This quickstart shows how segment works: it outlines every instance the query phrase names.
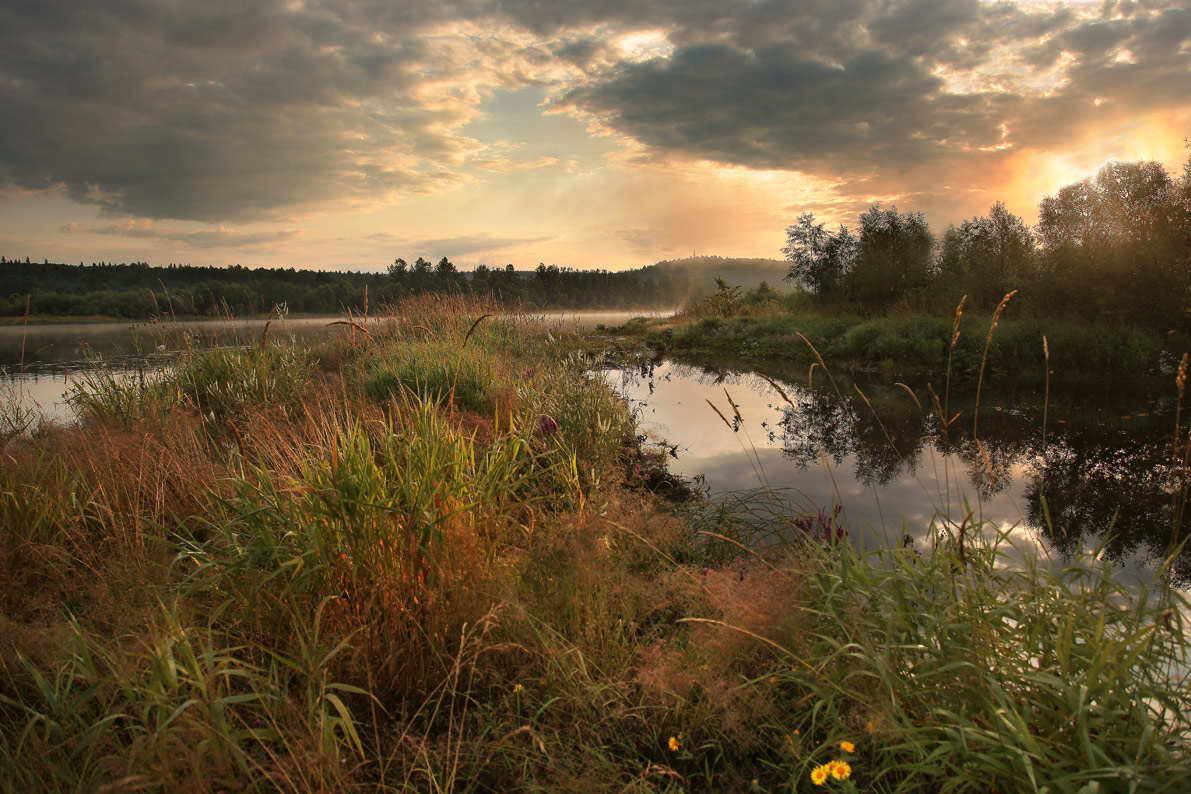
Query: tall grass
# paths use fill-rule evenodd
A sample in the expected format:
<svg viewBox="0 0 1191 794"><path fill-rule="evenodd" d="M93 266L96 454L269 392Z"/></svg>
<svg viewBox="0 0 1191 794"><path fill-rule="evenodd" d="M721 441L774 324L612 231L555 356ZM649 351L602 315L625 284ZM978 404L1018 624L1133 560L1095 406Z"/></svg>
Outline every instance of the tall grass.
<svg viewBox="0 0 1191 794"><path fill-rule="evenodd" d="M154 382L100 375L79 427L46 427L8 442L0 462L0 791L190 790L199 791L809 791L815 766L847 758L851 779L826 785L876 791L1177 791L1188 779L1185 599L1159 586L1132 590L1092 555L1064 568L1017 563L1010 531L936 523L929 548L859 553L824 529L835 519L806 516L773 492L739 495L735 505L672 507L629 487L623 468L636 432L632 416L557 336L534 336L529 320L489 317L486 306L436 295L399 305L381 326L346 319L337 339L314 351L273 342L191 351Z"/></svg>
<svg viewBox="0 0 1191 794"><path fill-rule="evenodd" d="M920 555L912 550L882 550L860 559L827 559L805 582L803 611L812 622L801 642L782 649L812 665L796 664L778 675L779 682L815 704L803 720L772 726L788 735L799 729L802 743L823 748L848 739L863 749L852 763L858 784L889 791L980 790L1082 791L1089 784L1113 790L1174 791L1191 779L1191 764L1186 753L1188 648L1182 624L1188 605L1180 593L1156 593L1126 585L1092 554L1068 567L1012 564L1023 550L1014 549L1008 532L977 526L963 552L947 538ZM800 762L781 769L793 782L828 756L812 752Z"/></svg>

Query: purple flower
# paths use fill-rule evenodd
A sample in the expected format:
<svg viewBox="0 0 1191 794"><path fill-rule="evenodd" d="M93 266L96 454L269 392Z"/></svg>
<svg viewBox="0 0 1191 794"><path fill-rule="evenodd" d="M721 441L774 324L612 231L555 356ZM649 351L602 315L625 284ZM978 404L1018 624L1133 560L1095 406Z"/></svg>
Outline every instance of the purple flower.
<svg viewBox="0 0 1191 794"><path fill-rule="evenodd" d="M842 505L836 504L830 514L824 509L820 509L816 515L798 517L790 519L791 526L796 529L813 538L821 538L825 541L838 540L843 539L847 534L844 524L839 520L839 516L842 511Z"/></svg>
<svg viewBox="0 0 1191 794"><path fill-rule="evenodd" d="M540 422L540 426L541 430L544 435L552 435L557 432L558 432L559 428L557 421L548 415L542 415Z"/></svg>

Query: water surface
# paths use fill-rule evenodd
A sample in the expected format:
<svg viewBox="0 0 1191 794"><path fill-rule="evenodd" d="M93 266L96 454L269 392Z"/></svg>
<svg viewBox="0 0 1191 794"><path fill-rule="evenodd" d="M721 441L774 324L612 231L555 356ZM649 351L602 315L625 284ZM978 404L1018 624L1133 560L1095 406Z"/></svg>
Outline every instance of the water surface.
<svg viewBox="0 0 1191 794"><path fill-rule="evenodd" d="M944 433L928 389L929 375L900 378L879 373L836 375L834 386L819 368L812 376L799 369L768 373L777 387L741 362L682 363L664 359L644 366L607 371L608 382L629 401L648 431L669 449L671 471L696 479L713 495L761 487L796 490L810 511L839 505L852 537L863 546L901 541L906 534L922 549L934 524L984 521L1010 534L1020 548L1061 563L1104 542L1104 552L1127 575L1141 577L1165 558L1171 542L1181 471L1172 454L1176 404L1173 383L1121 390L1084 384L1068 389L1052 383L1049 400L1040 384L1021 384L1009 389L986 385L977 411L974 394L956 391L948 396L947 416L959 415ZM1176 578L1184 585L1191 581L1191 555L1184 554L1176 563ZM944 399L944 380L938 377L935 391Z"/></svg>
<svg viewBox="0 0 1191 794"><path fill-rule="evenodd" d="M118 372L160 368L185 350L215 345L258 344L265 331L266 319L230 320L196 320L134 323L119 322L107 323L16 324L0 327L0 400L12 401L58 421L68 421L72 418L64 398L72 383L72 374L101 360ZM623 324L635 316L657 316L665 312L601 311L567 311L530 313L524 316L540 321L556 333L590 331L601 325L612 327ZM342 317L280 318L269 323L269 338L315 343L337 333L350 333L343 325L333 325ZM385 321L374 317L367 321L371 327Z"/></svg>

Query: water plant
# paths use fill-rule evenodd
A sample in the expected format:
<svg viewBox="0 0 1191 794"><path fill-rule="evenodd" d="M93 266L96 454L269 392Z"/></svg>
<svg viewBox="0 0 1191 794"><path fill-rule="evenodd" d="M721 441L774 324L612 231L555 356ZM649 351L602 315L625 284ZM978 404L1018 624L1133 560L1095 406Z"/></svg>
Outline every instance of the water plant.
<svg viewBox="0 0 1191 794"><path fill-rule="evenodd" d="M834 788L888 792L1115 789L1175 792L1188 779L1186 599L1161 582L1127 583L1096 552L1057 566L1025 553L1008 529L936 518L928 544L862 552L839 536L844 513L771 488L676 507L637 487L634 420L562 334L534 337L530 321L485 318L487 307L440 296L400 304L381 326L347 318L337 339L314 351L269 339L185 355L156 382L107 381L113 396L74 426L48 426L8 442L0 460L0 791L113 789L291 791L792 791ZM393 373L393 388L373 385Z"/></svg>

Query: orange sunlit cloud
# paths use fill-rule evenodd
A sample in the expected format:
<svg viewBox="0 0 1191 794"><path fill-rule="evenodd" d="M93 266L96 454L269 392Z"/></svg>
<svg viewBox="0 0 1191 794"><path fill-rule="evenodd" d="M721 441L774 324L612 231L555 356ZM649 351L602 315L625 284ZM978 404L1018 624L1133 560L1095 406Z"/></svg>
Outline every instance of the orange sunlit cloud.
<svg viewBox="0 0 1191 794"><path fill-rule="evenodd" d="M784 226L805 211L831 223L849 223L874 201L923 212L937 232L1000 201L1031 222L1040 199L1112 160L1154 159L1180 173L1191 128L1191 10L1178 0L1145 4L960 1L944 5L860 0L846 9L828 0L778 5L742 0L673 0L630 7L573 1L355 3L315 0L274 9L260 1L224 7L149 1L142 9L98 2L74 18L32 4L0 12L0 110L22 123L0 127L0 249L10 256L63 261L147 261L359 269L383 267L397 256L451 256L464 268L479 262L623 269L694 252L732 256L779 256ZM111 46L114 36L138 46Z"/></svg>

